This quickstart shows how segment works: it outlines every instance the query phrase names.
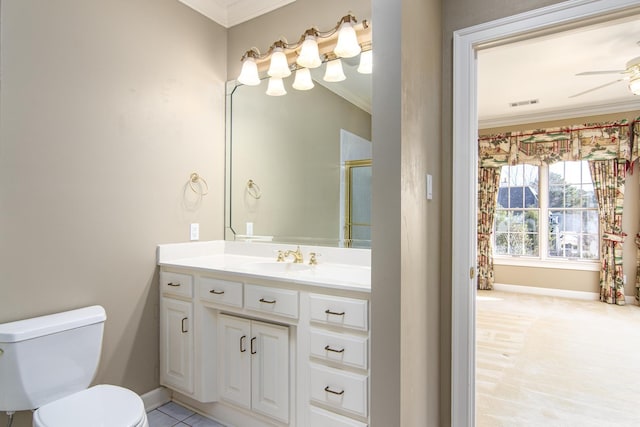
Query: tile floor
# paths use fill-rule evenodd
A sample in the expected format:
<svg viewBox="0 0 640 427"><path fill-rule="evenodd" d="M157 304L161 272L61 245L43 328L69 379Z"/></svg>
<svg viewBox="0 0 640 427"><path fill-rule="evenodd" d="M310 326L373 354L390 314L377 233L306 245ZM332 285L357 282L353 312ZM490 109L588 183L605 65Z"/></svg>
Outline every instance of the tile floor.
<svg viewBox="0 0 640 427"><path fill-rule="evenodd" d="M221 424L200 415L174 402L170 402L162 406L147 413L149 427L185 427L189 426L194 427L226 427Z"/></svg>

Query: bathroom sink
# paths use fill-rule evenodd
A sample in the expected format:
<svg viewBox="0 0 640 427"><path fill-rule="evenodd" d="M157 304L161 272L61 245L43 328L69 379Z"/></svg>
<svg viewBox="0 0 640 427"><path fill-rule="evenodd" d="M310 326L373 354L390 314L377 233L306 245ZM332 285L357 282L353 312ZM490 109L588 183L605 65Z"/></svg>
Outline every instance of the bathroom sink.
<svg viewBox="0 0 640 427"><path fill-rule="evenodd" d="M275 274L281 274L294 273L308 270L312 267L306 264L301 264L289 262L258 262L254 263L246 264L246 270L258 273Z"/></svg>

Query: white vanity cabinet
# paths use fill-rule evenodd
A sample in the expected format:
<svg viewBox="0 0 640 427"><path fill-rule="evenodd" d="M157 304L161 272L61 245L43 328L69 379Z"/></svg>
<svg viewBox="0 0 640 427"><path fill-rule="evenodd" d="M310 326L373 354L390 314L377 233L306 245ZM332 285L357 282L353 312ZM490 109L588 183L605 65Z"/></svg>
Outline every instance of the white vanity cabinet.
<svg viewBox="0 0 640 427"><path fill-rule="evenodd" d="M289 327L223 314L218 317L220 398L238 405L277 419L285 423L289 422Z"/></svg>
<svg viewBox="0 0 640 427"><path fill-rule="evenodd" d="M352 249L303 247L303 252L323 250L325 259L335 262L349 260L354 264L320 264L297 269L287 269L270 257L283 246L250 244L243 245L233 242L213 242L196 245L179 244L160 247L160 347L161 384L174 391L172 397L227 425L259 427L366 427L369 423L370 288L365 259L368 253ZM206 255L224 246L235 250L233 254ZM185 257L185 249L193 248L193 258ZM252 255L237 255L242 248ZM256 255L263 247L265 255ZM172 257L162 254L166 249Z"/></svg>
<svg viewBox="0 0 640 427"><path fill-rule="evenodd" d="M166 272L161 274L160 325L160 384L190 394L194 393L194 345L193 322L193 305L192 301L193 275Z"/></svg>

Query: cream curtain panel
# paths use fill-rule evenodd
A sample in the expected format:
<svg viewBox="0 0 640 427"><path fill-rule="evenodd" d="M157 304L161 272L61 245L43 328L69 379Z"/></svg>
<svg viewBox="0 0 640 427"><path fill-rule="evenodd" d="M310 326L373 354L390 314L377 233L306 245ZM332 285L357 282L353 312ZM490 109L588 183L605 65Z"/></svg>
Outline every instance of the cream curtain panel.
<svg viewBox="0 0 640 427"><path fill-rule="evenodd" d="M626 171L640 154L640 148L633 146L631 135L640 136L640 124L637 120L630 126L626 120L622 121L592 124L480 136L478 141L480 177L486 176L482 169L496 168L499 182L499 168L506 165L527 164L540 165L544 163L550 164L559 161L570 161L589 160L597 196L601 223L601 254L602 265L600 279L600 300L611 303L624 304L624 290L622 284L622 245L624 234L621 229L621 223ZM490 216L492 225L499 185L493 186L479 182L478 207L478 272L478 288L491 289L493 282L493 258L486 252L492 248L487 243L486 223L481 226L481 221L488 221ZM493 196L487 194L491 187L494 192ZM594 170L598 175L599 185L594 176ZM491 241L492 227L488 234ZM640 299L640 283L637 295Z"/></svg>

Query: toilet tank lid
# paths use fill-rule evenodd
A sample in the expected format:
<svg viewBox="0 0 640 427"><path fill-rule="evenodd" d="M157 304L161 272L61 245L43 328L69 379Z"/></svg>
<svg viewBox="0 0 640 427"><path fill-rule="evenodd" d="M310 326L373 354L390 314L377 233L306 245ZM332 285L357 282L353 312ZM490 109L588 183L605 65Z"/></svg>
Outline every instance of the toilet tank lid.
<svg viewBox="0 0 640 427"><path fill-rule="evenodd" d="M81 327L106 321L106 313L102 306L96 305L88 307L32 318L0 324L0 343L13 343Z"/></svg>

